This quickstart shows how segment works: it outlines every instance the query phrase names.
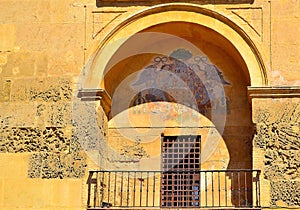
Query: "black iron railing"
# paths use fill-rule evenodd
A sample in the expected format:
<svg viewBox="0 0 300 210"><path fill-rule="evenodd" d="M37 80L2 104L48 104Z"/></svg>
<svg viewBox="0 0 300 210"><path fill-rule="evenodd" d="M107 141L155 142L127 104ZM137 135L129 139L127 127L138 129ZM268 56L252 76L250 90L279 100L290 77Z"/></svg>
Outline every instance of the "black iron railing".
<svg viewBox="0 0 300 210"><path fill-rule="evenodd" d="M260 209L260 170L246 170L224 170L178 171L90 171L88 181L88 194L87 203L88 209L98 209L109 208L116 209L125 208L129 209L172 208L190 208L229 209Z"/></svg>

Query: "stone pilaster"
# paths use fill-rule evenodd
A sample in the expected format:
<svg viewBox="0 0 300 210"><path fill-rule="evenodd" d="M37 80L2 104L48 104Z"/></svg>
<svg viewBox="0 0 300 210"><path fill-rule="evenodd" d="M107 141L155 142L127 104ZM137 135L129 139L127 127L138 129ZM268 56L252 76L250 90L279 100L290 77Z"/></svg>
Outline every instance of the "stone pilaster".
<svg viewBox="0 0 300 210"><path fill-rule="evenodd" d="M253 117L253 121L256 126L256 133L254 137L253 148L253 168L262 170L261 183L261 203L263 207L300 207L300 201L299 196L300 190L300 157L299 153L300 147L300 99L299 95L300 91L299 87L290 87L286 88L283 87L279 88L249 88L249 94L252 99Z"/></svg>

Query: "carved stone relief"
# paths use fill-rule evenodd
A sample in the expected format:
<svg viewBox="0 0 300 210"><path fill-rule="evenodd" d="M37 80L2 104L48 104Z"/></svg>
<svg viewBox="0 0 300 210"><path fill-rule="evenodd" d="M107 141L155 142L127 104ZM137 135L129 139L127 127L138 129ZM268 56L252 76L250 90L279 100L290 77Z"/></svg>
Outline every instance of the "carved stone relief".
<svg viewBox="0 0 300 210"><path fill-rule="evenodd" d="M300 178L300 103L288 103L272 103L270 107L267 106L263 109L259 109L256 115L256 134L254 140L254 146L265 150L264 169L264 178L271 181L271 191L272 205L278 205L282 202L292 206L300 204L299 193L300 186L298 182L292 180Z"/></svg>

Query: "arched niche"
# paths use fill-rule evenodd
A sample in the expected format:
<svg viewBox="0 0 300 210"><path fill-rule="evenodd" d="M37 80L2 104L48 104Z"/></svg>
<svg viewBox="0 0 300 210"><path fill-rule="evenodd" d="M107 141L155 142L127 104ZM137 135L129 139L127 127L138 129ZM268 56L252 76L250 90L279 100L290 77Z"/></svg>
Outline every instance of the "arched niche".
<svg viewBox="0 0 300 210"><path fill-rule="evenodd" d="M212 112L200 113L212 123L208 126L216 128L217 135L222 139L224 151L219 150L220 153L228 154L226 160L227 168L252 168L252 143L253 127L251 119L251 111L247 96L247 86L264 86L268 83L263 62L257 49L250 39L239 27L223 16L213 11L192 4L167 4L153 7L134 15L115 28L104 40L87 68L86 78L83 88L103 88L114 99L118 90L135 81L141 71L154 63L156 58L168 57L175 51L179 49L187 49L194 59L198 56L207 58L210 66L215 66L223 74L228 86L224 84L224 92L227 100L223 100L226 105L219 117L213 117ZM133 112L135 106L142 108L141 104L130 105L138 96L139 92L135 92L116 101L117 111L110 116L111 129L114 126L112 122L121 114ZM168 132L175 134L171 130L176 127L181 127L185 125L175 125ZM178 48L173 48L179 40L180 44ZM125 82L131 76L136 78ZM127 97L129 102L123 102ZM215 162L222 161L214 159ZM137 115L135 119L140 119ZM136 129L140 126L136 124Z"/></svg>
<svg viewBox="0 0 300 210"><path fill-rule="evenodd" d="M171 3L169 4L164 4L151 7L136 14L124 21L108 34L104 40L100 44L98 49L87 67L87 73L83 84L83 88L96 88L103 87L103 78L108 68L112 67L109 64L110 60L123 44L134 35L144 30L160 24L175 22L183 22L196 24L207 28L213 31L214 34L227 40L225 43L232 46L234 50L232 53L237 53L236 59L240 60L240 63L244 63L243 71L247 71L250 76L250 86L266 86L268 83L265 67L261 57L260 53L250 38L240 27L224 16L211 10L193 4ZM127 58L131 54L136 55L137 53L135 48L127 52Z"/></svg>
<svg viewBox="0 0 300 210"><path fill-rule="evenodd" d="M252 152L251 141L253 130L250 105L247 99L247 88L251 83L251 78L246 64L234 46L225 38L210 28L193 23L182 21L174 21L156 25L145 29L127 39L110 58L101 85L112 98L111 114L109 120L108 144L116 148L117 153L122 153L122 146L135 144L135 139L140 138L144 140L151 135L155 139L152 143L142 142L144 149L150 153L154 151L159 152L160 132L166 135L196 134L202 136L203 154L208 154L203 160L202 167L207 169L234 168L252 168ZM210 103L206 103L204 99L199 101L195 93L203 86L207 92ZM188 121L180 121L186 114L183 110L190 110L186 113L194 113L199 119L192 122ZM169 79L160 82L164 77L171 78L174 74L178 79L177 86ZM148 157L139 161L139 166L147 166ZM219 90L223 94L221 99L216 99ZM188 75L188 78L180 78L181 73ZM188 92L181 92L180 87L186 88ZM153 73L163 72L154 78ZM123 167L115 160L116 167ZM159 158L154 166L159 166ZM212 71L218 79L213 78ZM167 110L158 113L162 108ZM169 114L176 116L169 118ZM180 69L183 72L175 72ZM217 86L217 82L222 86ZM173 68L173 71L167 68ZM110 163L106 165L114 165Z"/></svg>

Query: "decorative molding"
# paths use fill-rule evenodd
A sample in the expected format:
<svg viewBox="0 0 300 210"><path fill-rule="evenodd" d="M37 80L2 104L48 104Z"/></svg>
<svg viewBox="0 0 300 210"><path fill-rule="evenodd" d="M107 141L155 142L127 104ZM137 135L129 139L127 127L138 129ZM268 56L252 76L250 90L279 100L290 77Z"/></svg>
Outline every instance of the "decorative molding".
<svg viewBox="0 0 300 210"><path fill-rule="evenodd" d="M188 0L190 1L185 0L181 1L183 0L96 0L96 5L97 7L106 6L116 6L112 3L119 4L134 5L139 4L146 5L153 4L151 5L163 3L184 2L187 2L201 4L253 4L254 2L254 0Z"/></svg>
<svg viewBox="0 0 300 210"><path fill-rule="evenodd" d="M148 16L165 12L173 11L182 11L187 12L198 13L208 17L210 17L219 21L233 29L238 35L242 37L242 38L251 49L258 63L261 72L262 78L261 85L268 85L268 81L266 68L263 61L262 56L260 52L252 40L246 32L239 26L234 22L227 17L213 10L202 7L197 4L192 4L192 2L186 3L176 3L168 3L156 5L149 8L144 9L129 17L120 23L111 30L104 38L99 44L98 49L102 49L106 45L108 44L112 37L121 31L127 26L133 23L138 20ZM92 70L96 62L98 54L91 65ZM114 4L110 4L112 5L117 6Z"/></svg>
<svg viewBox="0 0 300 210"><path fill-rule="evenodd" d="M124 13L128 11L124 10L117 11L111 10L113 11L92 11L93 19L93 29L92 38L94 39L109 25L115 20L119 17ZM102 14L114 14L114 18L113 16L106 24L102 25L101 22L97 22L96 20L98 15L100 20ZM99 24L101 25L99 29L96 29Z"/></svg>
<svg viewBox="0 0 300 210"><path fill-rule="evenodd" d="M111 97L107 92L105 89L80 89L78 93L78 97L81 98L82 101L101 101L101 104L107 116L109 116L110 111L111 107Z"/></svg>
<svg viewBox="0 0 300 210"><path fill-rule="evenodd" d="M284 86L282 87L248 87L248 95L250 99L257 98L300 98L300 86Z"/></svg>
<svg viewBox="0 0 300 210"><path fill-rule="evenodd" d="M236 8L226 8L229 10L235 15L245 22L261 39L262 42L263 40L263 24L264 20L263 15L263 8L261 7L238 7ZM255 26L251 19L249 19L242 14L247 12L248 11L252 11L250 12L258 11L258 14L256 14L260 17L260 21L259 26Z"/></svg>

